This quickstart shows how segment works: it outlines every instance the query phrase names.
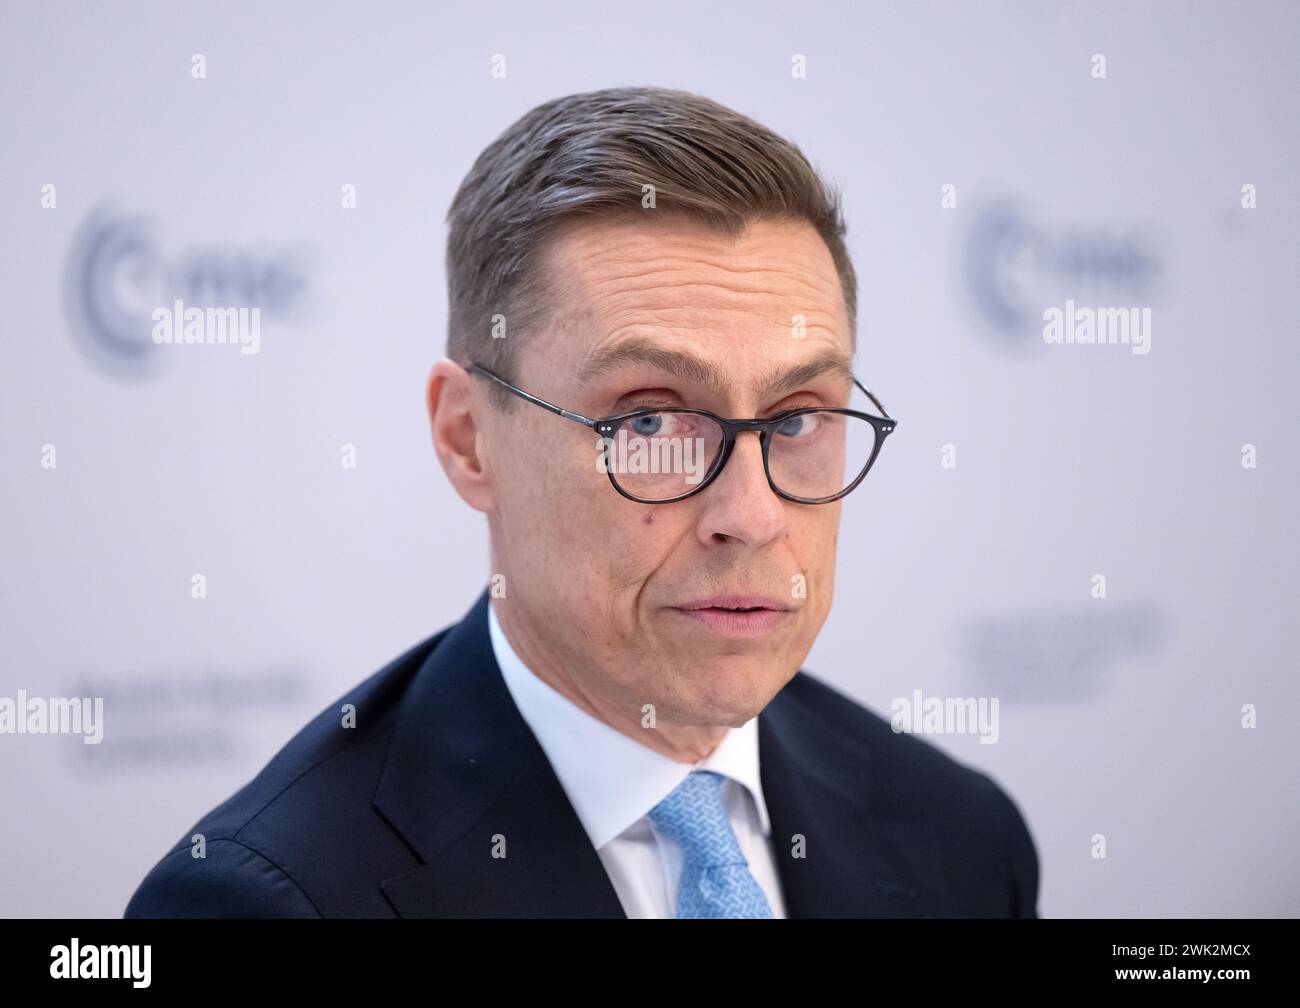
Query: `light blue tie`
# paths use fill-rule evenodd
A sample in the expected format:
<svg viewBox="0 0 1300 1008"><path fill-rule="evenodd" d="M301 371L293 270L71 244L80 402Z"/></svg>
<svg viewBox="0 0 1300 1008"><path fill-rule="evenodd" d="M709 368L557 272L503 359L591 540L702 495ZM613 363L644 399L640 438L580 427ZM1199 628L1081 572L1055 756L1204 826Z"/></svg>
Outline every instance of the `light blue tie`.
<svg viewBox="0 0 1300 1008"><path fill-rule="evenodd" d="M765 895L748 868L721 797L724 776L712 771L692 771L673 791L650 811L649 816L659 831L681 848L684 860L677 896L677 918L772 918L772 912Z"/></svg>

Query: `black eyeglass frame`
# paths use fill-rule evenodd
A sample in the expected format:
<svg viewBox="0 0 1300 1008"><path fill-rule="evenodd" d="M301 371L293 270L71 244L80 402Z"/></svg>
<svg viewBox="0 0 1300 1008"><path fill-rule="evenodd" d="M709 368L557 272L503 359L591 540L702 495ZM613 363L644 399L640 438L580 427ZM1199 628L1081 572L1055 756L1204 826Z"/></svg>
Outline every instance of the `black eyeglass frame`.
<svg viewBox="0 0 1300 1008"><path fill-rule="evenodd" d="M686 499L704 490L724 468L734 448L736 436L745 430L759 433L764 470L770 488L782 499L801 504L818 504L831 503L844 497L859 485L876 460L886 438L898 425L880 401L854 376L853 382L881 412L881 417L853 409L830 407L802 407L786 411L768 419L735 419L725 418L706 410L674 407L647 407L603 418L590 418L558 406L525 391L476 363L471 363L466 370L478 373L499 384L514 394L557 415L591 428L609 443L622 425L641 416L668 413L681 413L704 416L718 423L723 432L723 444L716 461L697 486L679 496L662 500L639 498L625 491L616 480L611 466L606 467L611 484L621 496L636 503L649 504L668 504ZM769 454L772 434L791 417L812 413L837 413L865 420L873 426L876 434L872 453L863 469L849 485L837 493L823 498L811 499L789 494L777 486L770 473Z"/></svg>

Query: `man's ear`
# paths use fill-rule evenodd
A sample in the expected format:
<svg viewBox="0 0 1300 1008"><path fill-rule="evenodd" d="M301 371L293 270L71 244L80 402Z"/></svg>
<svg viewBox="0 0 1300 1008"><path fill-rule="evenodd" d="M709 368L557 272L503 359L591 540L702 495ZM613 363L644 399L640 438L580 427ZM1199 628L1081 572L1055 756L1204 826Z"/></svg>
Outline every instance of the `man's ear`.
<svg viewBox="0 0 1300 1008"><path fill-rule="evenodd" d="M481 410L485 408L485 398L479 395L472 376L454 361L444 358L435 363L428 378L426 397L434 448L448 479L461 498L472 508L488 514L495 510L495 497L491 468L483 454L486 442L479 422Z"/></svg>

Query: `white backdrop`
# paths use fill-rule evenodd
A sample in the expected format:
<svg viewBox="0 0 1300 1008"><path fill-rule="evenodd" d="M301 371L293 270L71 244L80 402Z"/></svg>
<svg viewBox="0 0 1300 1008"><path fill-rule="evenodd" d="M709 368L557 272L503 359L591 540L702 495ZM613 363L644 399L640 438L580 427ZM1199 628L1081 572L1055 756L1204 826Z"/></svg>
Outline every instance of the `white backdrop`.
<svg viewBox="0 0 1300 1008"><path fill-rule="evenodd" d="M8 307L1 372L0 694L105 698L104 740L0 733L0 915L119 916L140 878L202 813L247 781L307 718L410 645L460 617L488 578L485 525L449 491L428 442L422 383L445 338L444 212L478 151L528 108L562 94L630 83L680 87L710 96L791 137L844 191L861 291L858 372L901 422L868 485L845 501L835 608L805 666L888 717L892 698L924 694L1000 698L1000 740L933 735L934 743L993 774L1019 802L1040 849L1044 915L1295 915L1300 908L1297 803L1296 314L1298 7L1292 3L994 4L578 3L433 9L424 4L4 3L0 10L0 281ZM147 309L180 297L262 305L261 353L151 345ZM1075 303L1152 308L1151 348L1044 344L1041 312ZM340 207L342 186L356 186L356 209ZM193 574L206 577L207 598L191 598ZM356 446L356 469L341 466L342 445Z"/></svg>

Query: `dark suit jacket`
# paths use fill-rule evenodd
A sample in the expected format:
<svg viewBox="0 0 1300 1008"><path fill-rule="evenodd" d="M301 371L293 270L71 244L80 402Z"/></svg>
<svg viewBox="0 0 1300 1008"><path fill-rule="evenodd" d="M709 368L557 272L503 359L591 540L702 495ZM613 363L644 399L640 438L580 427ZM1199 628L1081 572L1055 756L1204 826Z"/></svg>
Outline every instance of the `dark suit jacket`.
<svg viewBox="0 0 1300 1008"><path fill-rule="evenodd" d="M610 880L543 751L513 703L490 648L485 590L460 624L445 629L376 673L314 719L247 785L201 819L149 873L128 904L126 917L625 917ZM801 670L758 716L761 778L772 826L783 895L789 917L1036 917L1037 852L1017 807L989 777L952 759L918 736L895 733L888 722ZM200 832L206 839L206 858L191 856L191 837ZM356 727L341 727L345 703L356 704ZM506 837L506 858L491 856L496 834ZM804 838L804 857L790 856L796 835Z"/></svg>

